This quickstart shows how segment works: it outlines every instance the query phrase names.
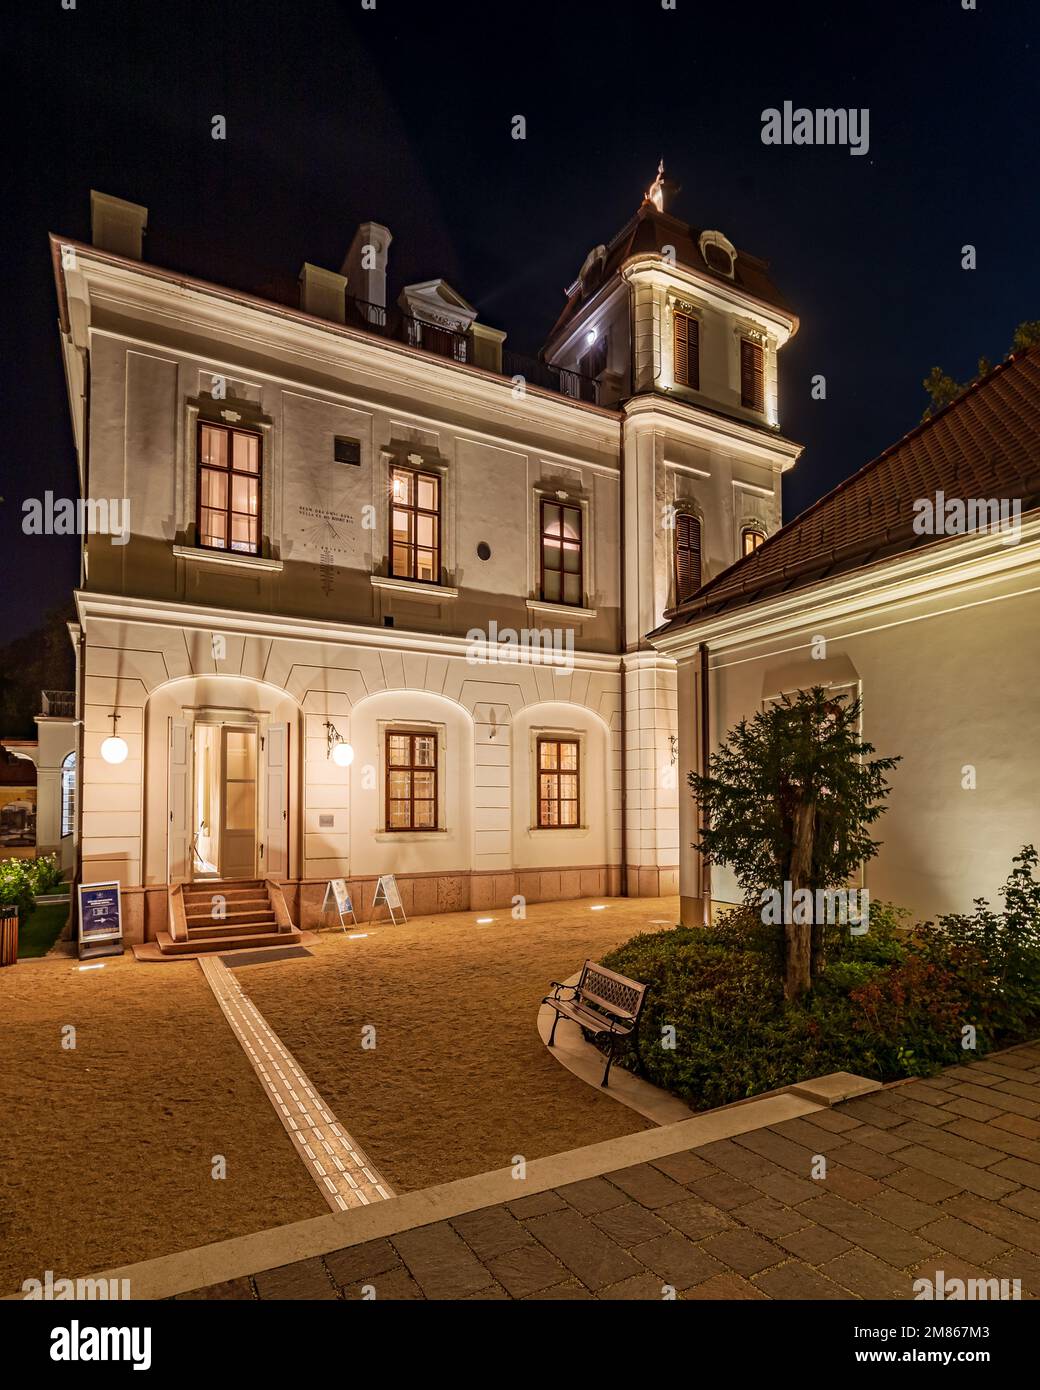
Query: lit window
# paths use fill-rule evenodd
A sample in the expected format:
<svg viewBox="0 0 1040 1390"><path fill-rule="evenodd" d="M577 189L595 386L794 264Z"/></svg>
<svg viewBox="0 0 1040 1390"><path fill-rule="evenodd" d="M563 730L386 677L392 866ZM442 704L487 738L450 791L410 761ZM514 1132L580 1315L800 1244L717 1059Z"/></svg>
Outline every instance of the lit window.
<svg viewBox="0 0 1040 1390"><path fill-rule="evenodd" d="M76 776L76 754L72 751L63 761L61 767L61 837L73 835L75 816Z"/></svg>
<svg viewBox="0 0 1040 1390"><path fill-rule="evenodd" d="M692 596L701 586L701 522L695 515L688 513L678 513L675 518L674 545L676 602L682 603Z"/></svg>
<svg viewBox="0 0 1040 1390"><path fill-rule="evenodd" d="M386 735L386 814L385 825L387 831L435 831L438 826L437 788L437 735L432 732L423 732L401 729L389 729Z"/></svg>
<svg viewBox="0 0 1040 1390"><path fill-rule="evenodd" d="M743 556L749 555L761 545L762 545L766 538L764 531L753 527L744 527L741 534L741 547Z"/></svg>
<svg viewBox="0 0 1040 1390"><path fill-rule="evenodd" d="M261 481L261 439L258 434L211 423L200 421L198 441L198 509L197 520L198 542L201 547L259 554L260 487Z"/></svg>
<svg viewBox="0 0 1040 1390"><path fill-rule="evenodd" d="M390 575L427 583L439 583L441 566L440 553L441 520L440 513L441 480L438 475L394 464L390 470L391 505L390 542Z"/></svg>
<svg viewBox="0 0 1040 1390"><path fill-rule="evenodd" d="M579 784L580 769L579 742L573 739L540 738L537 744L538 766L538 811L537 824L539 829L554 829L577 828L580 823L579 811L580 807Z"/></svg>
<svg viewBox="0 0 1040 1390"><path fill-rule="evenodd" d="M543 601L581 606L583 599L582 517L581 507L566 505L543 498L541 504L541 597Z"/></svg>

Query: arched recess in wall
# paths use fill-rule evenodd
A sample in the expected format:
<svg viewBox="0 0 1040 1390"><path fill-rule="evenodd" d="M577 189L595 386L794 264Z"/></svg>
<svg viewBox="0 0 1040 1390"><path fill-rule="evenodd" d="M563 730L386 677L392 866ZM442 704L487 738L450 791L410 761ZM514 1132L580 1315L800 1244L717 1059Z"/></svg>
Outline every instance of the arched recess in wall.
<svg viewBox="0 0 1040 1390"><path fill-rule="evenodd" d="M349 770L350 876L361 877L385 873L446 875L470 872L473 862L473 718L467 709L454 700L429 691L396 689L375 692L354 704L347 729L340 730L354 747L354 760Z"/></svg>
<svg viewBox="0 0 1040 1390"><path fill-rule="evenodd" d="M513 717L511 732L511 789L514 862L517 868L591 868L616 861L618 848L620 764L615 740L605 721L590 708L562 701L545 701L525 707ZM572 780L576 774L578 794L577 825L570 813Z"/></svg>
<svg viewBox="0 0 1040 1390"><path fill-rule="evenodd" d="M205 759L196 764L196 739L204 725L217 729L226 724L256 731L255 783L256 872L286 878L298 876L302 859L302 776L304 732L299 703L285 688L243 675L208 674L173 678L150 690L144 709L144 754L143 787L145 883L180 881L194 876L195 853L192 847L204 809L205 790L198 785Z"/></svg>

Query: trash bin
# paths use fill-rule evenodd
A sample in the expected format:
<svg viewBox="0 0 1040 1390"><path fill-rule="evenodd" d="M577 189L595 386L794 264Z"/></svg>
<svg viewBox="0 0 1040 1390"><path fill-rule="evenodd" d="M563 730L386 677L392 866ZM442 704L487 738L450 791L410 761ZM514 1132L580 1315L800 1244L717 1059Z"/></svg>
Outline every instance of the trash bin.
<svg viewBox="0 0 1040 1390"><path fill-rule="evenodd" d="M0 905L0 967L16 964L18 947L18 907L9 905Z"/></svg>

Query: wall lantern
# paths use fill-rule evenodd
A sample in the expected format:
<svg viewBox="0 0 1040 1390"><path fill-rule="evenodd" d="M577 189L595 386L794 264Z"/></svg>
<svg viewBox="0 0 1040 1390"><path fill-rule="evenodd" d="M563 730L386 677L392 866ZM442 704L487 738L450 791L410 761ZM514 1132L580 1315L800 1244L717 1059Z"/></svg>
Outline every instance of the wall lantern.
<svg viewBox="0 0 1040 1390"><path fill-rule="evenodd" d="M113 722L113 734L102 742L100 750L102 758L110 764L120 764L125 761L128 755L128 746L125 740L116 734L116 723L121 716L114 712L111 717Z"/></svg>
<svg viewBox="0 0 1040 1390"><path fill-rule="evenodd" d="M335 726L327 719L324 724L327 731L327 754L338 766L347 767L354 761L354 751L352 747L339 733Z"/></svg>
<svg viewBox="0 0 1040 1390"><path fill-rule="evenodd" d="M586 343L590 345L596 341L597 335L597 328L592 327L586 332L585 337Z"/></svg>

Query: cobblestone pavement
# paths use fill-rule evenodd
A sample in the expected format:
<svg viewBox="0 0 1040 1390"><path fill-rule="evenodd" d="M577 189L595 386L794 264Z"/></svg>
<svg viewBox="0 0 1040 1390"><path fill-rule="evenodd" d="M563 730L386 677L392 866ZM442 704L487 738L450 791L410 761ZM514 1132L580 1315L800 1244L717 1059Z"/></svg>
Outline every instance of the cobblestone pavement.
<svg viewBox="0 0 1040 1390"><path fill-rule="evenodd" d="M254 1068L271 1104L293 1141L297 1152L333 1212L392 1198L393 1191L353 1139L337 1121L294 1058L224 964L214 956L202 956L198 963L217 1001Z"/></svg>
<svg viewBox="0 0 1040 1390"><path fill-rule="evenodd" d="M1022 1299L1040 1297L1040 1044L1030 1044L777 1125L572 1184L191 1293L183 1298L250 1299L659 1299L672 1295L689 1299L909 1299L916 1278L1020 1280ZM826 1160L826 1176L811 1177L819 1156Z"/></svg>

